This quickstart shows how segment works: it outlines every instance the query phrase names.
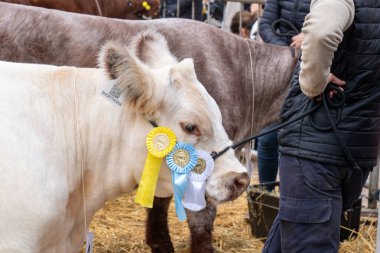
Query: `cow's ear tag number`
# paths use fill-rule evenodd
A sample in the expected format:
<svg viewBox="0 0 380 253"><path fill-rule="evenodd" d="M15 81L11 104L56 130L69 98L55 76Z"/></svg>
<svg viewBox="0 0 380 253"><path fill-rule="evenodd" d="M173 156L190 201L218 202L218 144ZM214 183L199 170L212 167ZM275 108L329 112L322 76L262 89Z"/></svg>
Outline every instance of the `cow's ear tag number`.
<svg viewBox="0 0 380 253"><path fill-rule="evenodd" d="M156 127L151 130L147 136L146 141L148 152L143 171L135 198L135 202L139 204L144 207L152 208L157 181L159 172L161 166L162 160L168 153L172 151L176 143L176 137L173 131L166 127Z"/></svg>
<svg viewBox="0 0 380 253"><path fill-rule="evenodd" d="M92 253L93 251L93 243L94 237L93 232L88 232L86 238L86 242L85 253Z"/></svg>
<svg viewBox="0 0 380 253"><path fill-rule="evenodd" d="M113 80L109 80L102 91L101 94L103 96L113 103L119 106L121 106L122 105L124 100L124 95L123 97L124 90L120 88L117 84L115 79Z"/></svg>

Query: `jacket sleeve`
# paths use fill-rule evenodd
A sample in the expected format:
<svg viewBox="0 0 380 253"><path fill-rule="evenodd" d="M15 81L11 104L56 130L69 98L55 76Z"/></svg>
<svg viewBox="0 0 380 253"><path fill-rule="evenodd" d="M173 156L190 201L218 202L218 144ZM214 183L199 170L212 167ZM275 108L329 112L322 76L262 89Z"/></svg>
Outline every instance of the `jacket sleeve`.
<svg viewBox="0 0 380 253"><path fill-rule="evenodd" d="M289 46L287 42L285 37L282 37L275 34L272 30L272 23L276 20L280 18L280 7L278 3L278 0L268 0L266 1L264 10L263 15L260 20L259 25L259 34L261 38L262 38L264 42L282 46Z"/></svg>
<svg viewBox="0 0 380 253"><path fill-rule="evenodd" d="M310 8L310 12L306 17L302 31L304 34L304 39L301 47L302 51L302 60L299 80L302 92L309 97L315 97L322 93L326 87L327 83L327 78L329 74L334 54L343 38L343 32L352 24L355 12L355 8L353 0L313 0Z"/></svg>

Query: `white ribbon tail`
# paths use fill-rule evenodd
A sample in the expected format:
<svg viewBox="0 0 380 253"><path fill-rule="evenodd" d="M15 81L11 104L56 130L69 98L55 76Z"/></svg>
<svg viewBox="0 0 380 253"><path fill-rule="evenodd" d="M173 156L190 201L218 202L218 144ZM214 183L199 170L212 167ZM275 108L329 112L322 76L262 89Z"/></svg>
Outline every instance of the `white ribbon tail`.
<svg viewBox="0 0 380 253"><path fill-rule="evenodd" d="M206 206L205 194L206 186L206 181L200 181L202 182L189 180L188 181L183 201L183 206L187 209L193 211L199 211L205 208Z"/></svg>

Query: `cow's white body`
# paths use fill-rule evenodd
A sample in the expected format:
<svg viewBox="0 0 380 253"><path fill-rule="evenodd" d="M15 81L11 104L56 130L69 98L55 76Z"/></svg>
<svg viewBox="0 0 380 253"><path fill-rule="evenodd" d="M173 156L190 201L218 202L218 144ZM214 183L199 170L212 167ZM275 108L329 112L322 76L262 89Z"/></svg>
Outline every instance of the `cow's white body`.
<svg viewBox="0 0 380 253"><path fill-rule="evenodd" d="M0 252L41 253L66 253L77 252L81 247L85 233L85 216L88 226L93 215L107 201L122 193L132 192L137 186L143 169L147 151L145 144L146 136L152 127L148 120L156 120L159 125L167 126L173 130L179 141L187 142L207 151L220 150L231 143L222 125L221 114L216 104L196 78L192 61L187 59L179 63L170 55L165 41L161 35L147 32L136 38L136 46L147 59L148 65L141 62L131 52L113 44L105 47L100 60L105 70L0 62ZM245 170L231 150L216 161L214 173L210 177L206 185L207 196L216 202L238 196L249 183ZM120 88L127 88L124 95L126 102L119 107L100 95L111 75L115 78ZM157 185L156 196L164 197L172 195L170 170L164 165L161 169ZM197 125L195 134L184 131L184 125L190 124Z"/></svg>
<svg viewBox="0 0 380 253"><path fill-rule="evenodd" d="M135 149L143 145L134 145L134 141L144 143L144 134L152 128L148 122L144 122L99 95L107 80L100 69L78 69L71 67L42 66L26 64L13 64L0 62L1 77L0 92L0 134L0 172L3 178L0 187L0 236L0 247L7 245L11 248L30 248L39 249L39 245L27 245L31 243L44 242L43 248L44 252L73 252L71 245L67 245L65 240L73 240L76 249L81 242L85 228L76 224L84 224L83 205L81 188L82 162L85 176L85 188L86 210L88 223L96 210L100 208L107 199L113 198L121 192L131 192L135 187L142 168L138 166L143 163L146 151ZM48 245L62 239L63 245ZM125 145L125 138L131 138L129 145Z"/></svg>

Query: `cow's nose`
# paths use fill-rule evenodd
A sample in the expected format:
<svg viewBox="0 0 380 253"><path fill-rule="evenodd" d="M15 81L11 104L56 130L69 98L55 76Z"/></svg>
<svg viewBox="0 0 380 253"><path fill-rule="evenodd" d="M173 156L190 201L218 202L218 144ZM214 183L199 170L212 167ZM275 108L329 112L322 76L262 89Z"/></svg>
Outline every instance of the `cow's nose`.
<svg viewBox="0 0 380 253"><path fill-rule="evenodd" d="M229 172L229 178L230 178L228 187L230 190L230 200L236 199L239 196L246 190L249 185L250 181L250 179L247 173L246 172L242 173L233 172Z"/></svg>
<svg viewBox="0 0 380 253"><path fill-rule="evenodd" d="M249 178L248 174L244 172L245 173L239 173L238 176L235 177L234 182L235 188L239 194L239 195L244 192L247 188L249 184Z"/></svg>

